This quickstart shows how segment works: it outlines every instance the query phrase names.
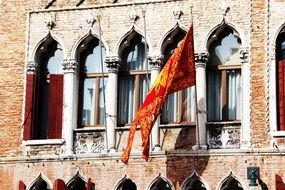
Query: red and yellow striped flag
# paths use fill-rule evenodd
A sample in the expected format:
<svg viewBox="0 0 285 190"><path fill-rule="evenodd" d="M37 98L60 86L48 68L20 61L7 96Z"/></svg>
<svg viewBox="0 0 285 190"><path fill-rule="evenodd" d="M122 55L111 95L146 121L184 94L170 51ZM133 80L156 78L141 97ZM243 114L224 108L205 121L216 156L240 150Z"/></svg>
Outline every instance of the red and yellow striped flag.
<svg viewBox="0 0 285 190"><path fill-rule="evenodd" d="M189 30L177 49L176 50L165 65L152 86L131 125L129 134L127 147L121 157L121 161L127 165L129 158L135 134L136 128L139 124L141 131L142 143L143 151L142 149L143 158L148 161L149 155L149 151L150 133L154 123L159 115L168 95L172 93L186 88L195 85L195 67L194 54L193 31L193 27L192 24Z"/></svg>

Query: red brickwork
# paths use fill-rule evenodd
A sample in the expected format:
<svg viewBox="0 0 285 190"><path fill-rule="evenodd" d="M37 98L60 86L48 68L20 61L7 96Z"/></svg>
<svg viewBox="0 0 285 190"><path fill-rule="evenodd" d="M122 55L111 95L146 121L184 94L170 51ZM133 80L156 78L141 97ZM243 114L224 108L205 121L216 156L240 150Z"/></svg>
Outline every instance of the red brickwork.
<svg viewBox="0 0 285 190"><path fill-rule="evenodd" d="M252 18L251 45L250 49L251 53L251 125L251 142L252 146L257 147L263 147L269 145L268 125L267 116L268 118L267 108L268 104L266 97L266 84L267 80L266 75L266 54L265 50L266 42L266 38L265 34L267 29L265 24L267 14L266 10L266 5L265 1L255 1L252 5L252 13L251 11Z"/></svg>

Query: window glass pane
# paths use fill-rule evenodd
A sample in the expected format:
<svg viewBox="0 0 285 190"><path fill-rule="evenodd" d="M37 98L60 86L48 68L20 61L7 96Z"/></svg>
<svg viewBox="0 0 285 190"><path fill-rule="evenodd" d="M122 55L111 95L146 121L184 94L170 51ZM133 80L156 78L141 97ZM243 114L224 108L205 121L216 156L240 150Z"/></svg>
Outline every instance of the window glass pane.
<svg viewBox="0 0 285 190"><path fill-rule="evenodd" d="M224 30L226 31L221 32L221 34L219 34L220 39L212 43L210 47L210 60L208 65L214 66L221 65L231 65L236 64L234 65L240 64L239 51L240 45L240 39L233 35L233 31L229 29Z"/></svg>
<svg viewBox="0 0 285 190"><path fill-rule="evenodd" d="M208 121L213 121L222 120L221 107L221 78L220 73L219 73L215 71L208 71L207 78L207 100L208 117Z"/></svg>
<svg viewBox="0 0 285 190"><path fill-rule="evenodd" d="M104 99L104 92L105 90L106 92L107 78L108 77L104 77L104 91L103 90L103 82L102 78L100 78L100 82L99 95L100 99L99 97L99 123L100 125L104 125L105 123L105 114Z"/></svg>
<svg viewBox="0 0 285 190"><path fill-rule="evenodd" d="M102 71L101 66L101 54L100 49L98 44L97 46L93 47L92 48L89 53L86 57L85 64L85 68L87 73L101 73ZM107 68L105 63L103 63L103 72L107 72ZM102 48L102 54L103 58L102 60L104 60L105 54L105 50L106 49Z"/></svg>
<svg viewBox="0 0 285 190"><path fill-rule="evenodd" d="M139 104L141 105L145 99L146 96L148 92L148 88L147 79L146 75L141 75L140 78L140 93ZM150 80L150 77L149 78Z"/></svg>
<svg viewBox="0 0 285 190"><path fill-rule="evenodd" d="M126 47L122 55L123 64L120 70L126 70L124 71L133 70L146 70L147 67L145 57L145 45L143 41L142 43L142 38L140 35L136 35L131 41L130 46Z"/></svg>
<svg viewBox="0 0 285 190"><path fill-rule="evenodd" d="M47 67L49 74L59 74L63 73L62 65L63 55L63 51L61 49L57 49L54 51L54 55L53 55L48 59L47 63Z"/></svg>
<svg viewBox="0 0 285 190"><path fill-rule="evenodd" d="M194 122L196 119L196 114L195 116L196 111L195 94L195 86L193 86L184 90L183 91L183 98L182 103L183 101L183 107L182 120L185 121L190 121Z"/></svg>
<svg viewBox="0 0 285 190"><path fill-rule="evenodd" d="M123 124L128 124L132 122L134 113L134 77L125 77L121 76L119 82L119 92L118 97L119 95L118 108L118 115L119 113L118 123L122 125Z"/></svg>
<svg viewBox="0 0 285 190"><path fill-rule="evenodd" d="M228 90L228 104L227 102L228 108L228 114L229 120L240 120L240 110L241 98L240 100L241 94L241 89L240 78L241 74L240 70L230 70L227 72Z"/></svg>
<svg viewBox="0 0 285 190"><path fill-rule="evenodd" d="M175 93L168 95L167 101L165 103L162 112L161 118L161 122L165 124L166 123L175 122L177 121L178 107L177 101L178 95L177 91L176 93Z"/></svg>
<svg viewBox="0 0 285 190"><path fill-rule="evenodd" d="M82 116L82 120L81 124L84 125L94 125L94 121L95 101L96 79L94 78L87 78L84 80L83 89L83 101Z"/></svg>

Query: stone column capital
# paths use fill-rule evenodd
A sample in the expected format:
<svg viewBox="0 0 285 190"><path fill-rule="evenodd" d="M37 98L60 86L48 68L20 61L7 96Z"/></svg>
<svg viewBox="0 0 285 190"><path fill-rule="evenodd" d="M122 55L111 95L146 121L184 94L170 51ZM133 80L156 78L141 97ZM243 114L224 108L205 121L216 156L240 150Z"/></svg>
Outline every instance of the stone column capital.
<svg viewBox="0 0 285 190"><path fill-rule="evenodd" d="M78 73L79 65L77 61L78 60L73 59L69 60L68 59L64 59L62 62L63 69L64 73L73 73L77 74Z"/></svg>
<svg viewBox="0 0 285 190"><path fill-rule="evenodd" d="M241 47L240 50L240 55L241 63L247 63L248 61L249 52L249 48L247 47Z"/></svg>
<svg viewBox="0 0 285 190"><path fill-rule="evenodd" d="M201 52L195 53L195 63L197 69L199 67L206 68L206 64L208 61L208 54L205 50L205 52Z"/></svg>
<svg viewBox="0 0 285 190"><path fill-rule="evenodd" d="M28 61L26 66L26 70L28 74L37 74L38 70L38 63L34 61Z"/></svg>
<svg viewBox="0 0 285 190"><path fill-rule="evenodd" d="M155 54L151 55L148 55L148 59L149 63L151 69L154 70L158 69L158 70L160 69L164 59L163 55L159 54Z"/></svg>
<svg viewBox="0 0 285 190"><path fill-rule="evenodd" d="M108 71L112 73L117 73L120 65L121 59L117 56L106 56L105 58L105 62L107 65Z"/></svg>

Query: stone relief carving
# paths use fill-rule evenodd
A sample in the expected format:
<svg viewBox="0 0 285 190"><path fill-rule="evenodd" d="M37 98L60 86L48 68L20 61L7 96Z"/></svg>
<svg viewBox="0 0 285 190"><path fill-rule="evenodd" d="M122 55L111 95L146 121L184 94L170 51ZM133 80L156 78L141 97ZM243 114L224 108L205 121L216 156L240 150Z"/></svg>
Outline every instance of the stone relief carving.
<svg viewBox="0 0 285 190"><path fill-rule="evenodd" d="M181 15L183 14L183 13L180 7L179 6L175 6L174 11L173 9L173 13L175 20L179 20Z"/></svg>
<svg viewBox="0 0 285 190"><path fill-rule="evenodd" d="M214 149L233 148L239 148L240 146L240 129L235 127L233 128L232 126L222 127L216 127L210 126L208 129L208 144L210 149Z"/></svg>
<svg viewBox="0 0 285 190"><path fill-rule="evenodd" d="M75 145L74 149L76 154L84 154L97 153L101 153L104 149L105 148L104 141L104 132L76 132L75 139Z"/></svg>
<svg viewBox="0 0 285 190"><path fill-rule="evenodd" d="M138 18L139 20L139 16L136 10L133 8L130 12L129 17L132 23L135 23Z"/></svg>

